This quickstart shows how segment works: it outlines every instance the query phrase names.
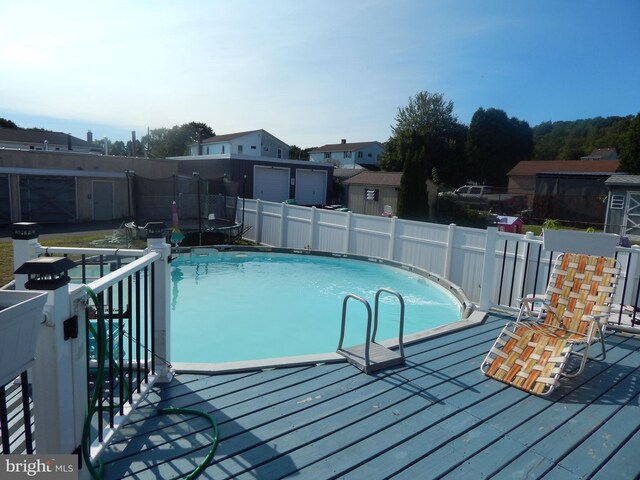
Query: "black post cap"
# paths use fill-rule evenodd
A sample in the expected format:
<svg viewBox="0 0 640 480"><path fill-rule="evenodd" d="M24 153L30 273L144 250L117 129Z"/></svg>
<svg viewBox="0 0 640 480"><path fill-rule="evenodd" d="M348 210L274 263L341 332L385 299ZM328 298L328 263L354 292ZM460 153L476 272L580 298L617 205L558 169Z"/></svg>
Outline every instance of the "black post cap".
<svg viewBox="0 0 640 480"><path fill-rule="evenodd" d="M37 238L39 237L38 224L31 222L20 222L12 224L12 229L13 227L12 239L19 240L27 240Z"/></svg>

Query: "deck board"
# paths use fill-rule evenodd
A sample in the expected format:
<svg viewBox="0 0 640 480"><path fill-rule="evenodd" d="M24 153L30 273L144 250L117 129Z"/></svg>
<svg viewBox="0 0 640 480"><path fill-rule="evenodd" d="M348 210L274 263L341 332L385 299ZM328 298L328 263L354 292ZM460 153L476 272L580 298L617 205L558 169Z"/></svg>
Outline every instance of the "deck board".
<svg viewBox="0 0 640 480"><path fill-rule="evenodd" d="M609 335L606 340L608 355L604 362L589 362L582 376L567 380L548 398L536 397L481 375L479 365L508 316L492 314L485 322L466 330L452 332L405 347L406 364L366 375L352 365L342 363L218 375L178 374L171 384L156 388L105 452L105 478L178 478L189 474L207 454L211 439L211 429L204 420L183 415L157 416L157 409L170 406L192 408L210 413L218 422L221 440L214 458L202 478L370 478L481 478L493 475L497 478L617 478L623 471L628 479L640 475L637 453L640 443L640 339L625 335Z"/></svg>

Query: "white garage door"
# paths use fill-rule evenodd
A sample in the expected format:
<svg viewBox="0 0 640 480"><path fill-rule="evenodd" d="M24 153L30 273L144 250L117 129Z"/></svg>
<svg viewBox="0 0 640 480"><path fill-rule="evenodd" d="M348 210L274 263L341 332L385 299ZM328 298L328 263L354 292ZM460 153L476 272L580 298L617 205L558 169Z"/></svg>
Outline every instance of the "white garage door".
<svg viewBox="0 0 640 480"><path fill-rule="evenodd" d="M254 198L266 201L279 202L283 202L289 198L289 182L290 170L287 168L276 168L270 167L254 166Z"/></svg>
<svg viewBox="0 0 640 480"><path fill-rule="evenodd" d="M296 169L296 189L295 198L297 203L303 205L324 205L326 202L327 176L327 172L323 170Z"/></svg>

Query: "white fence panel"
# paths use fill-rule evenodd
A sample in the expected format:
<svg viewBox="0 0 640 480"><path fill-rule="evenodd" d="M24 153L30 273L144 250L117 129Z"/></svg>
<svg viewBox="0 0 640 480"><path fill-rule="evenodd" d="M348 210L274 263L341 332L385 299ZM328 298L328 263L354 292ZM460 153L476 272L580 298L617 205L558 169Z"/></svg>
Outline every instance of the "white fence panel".
<svg viewBox="0 0 640 480"><path fill-rule="evenodd" d="M349 245L349 253L366 256L385 258L389 258L389 247L391 240L389 231L391 222L388 218L382 217L352 214L351 219L351 225Z"/></svg>
<svg viewBox="0 0 640 480"><path fill-rule="evenodd" d="M307 248L311 249L312 216L316 209L284 204L284 209L285 215L284 219L285 223L283 245L283 247L300 249Z"/></svg>
<svg viewBox="0 0 640 480"><path fill-rule="evenodd" d="M274 246L282 246L282 236L284 225L282 214L284 208L282 203L260 202L261 211L259 213L259 217L258 221L260 237L258 241L263 244Z"/></svg>
<svg viewBox="0 0 640 480"><path fill-rule="evenodd" d="M257 242L257 237L258 233L257 226L258 222L257 201L253 199L244 199L244 218L243 213L240 209L237 210L236 215L237 222L241 223L244 219L244 227L251 227L244 233L243 237L247 240ZM238 200L239 204L243 200L239 198Z"/></svg>
<svg viewBox="0 0 640 480"><path fill-rule="evenodd" d="M393 260L418 267L439 275L443 276L445 272L445 264L447 248L448 226L401 220L397 220L396 225Z"/></svg>
<svg viewBox="0 0 640 480"><path fill-rule="evenodd" d="M480 298L480 286L482 275L486 236L486 230L482 230L462 227L455 227L452 232L451 247L449 253L449 267L447 275L445 277L461 287L470 300L478 302Z"/></svg>
<svg viewBox="0 0 640 480"><path fill-rule="evenodd" d="M312 248L316 250L326 251L340 253L347 253L346 248L348 235L348 227L351 214L344 212L339 212L320 209L316 211L316 221L314 231Z"/></svg>

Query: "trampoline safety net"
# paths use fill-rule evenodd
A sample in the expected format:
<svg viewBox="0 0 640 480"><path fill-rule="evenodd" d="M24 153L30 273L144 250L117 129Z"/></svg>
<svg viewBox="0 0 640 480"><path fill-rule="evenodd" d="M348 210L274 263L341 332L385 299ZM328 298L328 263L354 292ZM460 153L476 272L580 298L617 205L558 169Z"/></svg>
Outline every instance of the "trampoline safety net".
<svg viewBox="0 0 640 480"><path fill-rule="evenodd" d="M225 177L207 179L184 175L174 175L168 178L158 179L151 179L138 176L133 177L134 218L135 224L139 227L143 227L150 222L163 222L168 227L172 227L172 205L175 200L178 210L178 227L184 231L197 231L200 227L204 230L213 230L229 227L238 226L236 219L237 202L242 182L236 181L230 181Z"/></svg>

